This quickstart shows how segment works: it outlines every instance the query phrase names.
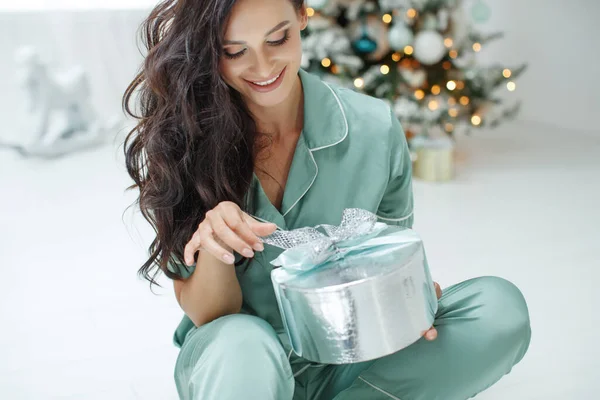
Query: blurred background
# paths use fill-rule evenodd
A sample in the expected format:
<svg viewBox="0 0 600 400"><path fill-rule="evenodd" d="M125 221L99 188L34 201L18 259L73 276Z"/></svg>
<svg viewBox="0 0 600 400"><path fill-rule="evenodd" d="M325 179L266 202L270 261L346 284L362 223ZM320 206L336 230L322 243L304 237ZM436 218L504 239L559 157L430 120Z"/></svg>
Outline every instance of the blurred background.
<svg viewBox="0 0 600 400"><path fill-rule="evenodd" d="M311 20L305 39L304 67L330 80L390 101L407 133L414 159L415 230L423 237L434 277L443 287L480 275L499 275L512 281L522 289L530 308L534 340L526 357L499 383L476 397L484 400L597 399L591 383L600 373L600 352L595 333L599 321L594 284L600 276L596 242L600 237L600 132L595 113L600 106L597 38L600 3L589 0L503 0L382 0L375 2L348 0L310 0ZM165 278L154 292L135 274L145 259L152 232L135 207L128 208L138 195L125 190L131 183L123 164L122 141L133 123L122 115L121 97L143 60L137 29L156 2L151 0L2 1L0 11L0 269L5 282L0 293L0 399L177 399L172 374L177 352L170 339L182 313Z"/></svg>

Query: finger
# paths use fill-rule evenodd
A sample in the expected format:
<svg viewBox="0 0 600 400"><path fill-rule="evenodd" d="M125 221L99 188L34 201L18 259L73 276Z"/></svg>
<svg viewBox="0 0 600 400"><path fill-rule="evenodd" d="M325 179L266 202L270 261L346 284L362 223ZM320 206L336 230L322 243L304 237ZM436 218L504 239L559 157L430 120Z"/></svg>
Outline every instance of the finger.
<svg viewBox="0 0 600 400"><path fill-rule="evenodd" d="M440 285L436 282L434 282L434 285L436 293L437 298L440 299L442 295L442 291Z"/></svg>
<svg viewBox="0 0 600 400"><path fill-rule="evenodd" d="M234 264L235 258L231 252L227 250L218 243L212 235L202 236L202 250L206 251L215 257L221 260L227 264Z"/></svg>
<svg viewBox="0 0 600 400"><path fill-rule="evenodd" d="M193 235L189 242L186 245L184 249L184 261L186 265L190 266L194 264L194 255L200 248L201 241L199 229Z"/></svg>
<svg viewBox="0 0 600 400"><path fill-rule="evenodd" d="M437 329L436 329L432 327L432 328L427 331L424 336L426 340L431 341L435 340L437 338L438 334Z"/></svg>
<svg viewBox="0 0 600 400"><path fill-rule="evenodd" d="M261 240L255 235L245 221L244 216L246 215L235 203L226 202L221 204L220 207L216 209L229 228L250 247L258 251L265 250Z"/></svg>
<svg viewBox="0 0 600 400"><path fill-rule="evenodd" d="M259 236L254 232L252 228L249 224L251 218L247 214L243 212L238 210L235 214L227 213L225 216L225 220L228 225L234 232L252 248L257 251L264 251L264 246Z"/></svg>
<svg viewBox="0 0 600 400"><path fill-rule="evenodd" d="M243 213L238 209L235 213L229 213L229 212L222 214L224 221L231 230L244 244L246 248L246 254L240 253L246 257L250 254L247 249L259 251L265 250L261 240L254 234L243 218Z"/></svg>
<svg viewBox="0 0 600 400"><path fill-rule="evenodd" d="M259 236L267 236L271 234L277 230L277 225L273 223L264 223L256 220L247 214L244 213L244 220L255 234Z"/></svg>
<svg viewBox="0 0 600 400"><path fill-rule="evenodd" d="M221 241L235 251L247 258L251 258L255 255L249 244L242 239L237 233L233 231L229 225L229 223L235 223L226 221L221 213L207 213L207 219L209 219L213 232L213 237ZM243 222L239 223L243 225Z"/></svg>

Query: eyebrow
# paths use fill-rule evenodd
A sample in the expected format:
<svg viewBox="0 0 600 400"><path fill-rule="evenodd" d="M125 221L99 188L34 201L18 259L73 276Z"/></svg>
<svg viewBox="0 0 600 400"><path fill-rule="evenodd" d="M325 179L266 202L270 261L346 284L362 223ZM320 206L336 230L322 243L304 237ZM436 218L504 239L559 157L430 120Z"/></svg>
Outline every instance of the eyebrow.
<svg viewBox="0 0 600 400"><path fill-rule="evenodd" d="M282 22L281 22L271 29L265 34L265 38L266 37L275 32L279 30L291 22L287 20ZM223 45L239 45L246 44L246 42L242 41L235 41L225 40Z"/></svg>

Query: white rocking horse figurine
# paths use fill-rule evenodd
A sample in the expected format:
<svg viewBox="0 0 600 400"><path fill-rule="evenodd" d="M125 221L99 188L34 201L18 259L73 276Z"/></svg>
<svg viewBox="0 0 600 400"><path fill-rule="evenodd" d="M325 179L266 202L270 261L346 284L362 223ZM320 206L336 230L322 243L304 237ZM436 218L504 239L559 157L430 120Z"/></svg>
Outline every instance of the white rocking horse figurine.
<svg viewBox="0 0 600 400"><path fill-rule="evenodd" d="M23 145L9 145L24 155L31 156L53 157L100 145L106 142L110 131L114 132L116 125L116 120L108 128L109 132L100 124L95 115L90 101L91 93L89 82L85 71L80 67L73 67L61 74L51 74L35 49L31 47L23 47L16 53L16 62L18 69L19 84L25 89L28 100L28 111L30 115L27 122L27 132L31 137L30 143Z"/></svg>

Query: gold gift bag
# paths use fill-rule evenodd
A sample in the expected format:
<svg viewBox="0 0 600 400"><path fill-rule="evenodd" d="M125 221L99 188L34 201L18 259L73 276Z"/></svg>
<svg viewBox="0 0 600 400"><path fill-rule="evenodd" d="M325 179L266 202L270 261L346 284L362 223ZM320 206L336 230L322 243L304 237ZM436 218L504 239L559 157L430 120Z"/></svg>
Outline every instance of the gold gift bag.
<svg viewBox="0 0 600 400"><path fill-rule="evenodd" d="M426 181L437 182L449 181L453 179L455 174L454 165L454 153L455 147L453 141L449 138L439 137L441 138L433 138L415 137L411 142L411 146L415 154L415 160L413 164L413 174L416 178L421 179Z"/></svg>

